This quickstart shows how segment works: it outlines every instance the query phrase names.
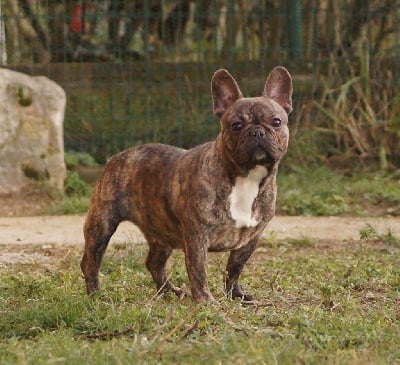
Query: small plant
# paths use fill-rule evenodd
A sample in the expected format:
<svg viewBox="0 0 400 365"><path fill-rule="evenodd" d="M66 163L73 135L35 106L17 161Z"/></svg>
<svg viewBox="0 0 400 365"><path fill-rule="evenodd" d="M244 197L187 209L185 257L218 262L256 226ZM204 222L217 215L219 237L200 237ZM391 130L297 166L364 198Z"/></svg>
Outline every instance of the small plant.
<svg viewBox="0 0 400 365"><path fill-rule="evenodd" d="M62 199L60 203L55 205L49 210L49 214L74 214L85 213L87 210L89 205L90 195L92 188L84 181L79 176L78 172L74 171L68 171L67 177L64 183L64 188L65 194Z"/></svg>
<svg viewBox="0 0 400 365"><path fill-rule="evenodd" d="M391 246L400 246L400 238L394 235L391 229L389 228L385 234L381 235L381 238L383 242Z"/></svg>
<svg viewBox="0 0 400 365"><path fill-rule="evenodd" d="M387 69L378 65L372 66L368 50L369 46L368 41L363 45L364 49L356 62L350 60L343 48L345 66L341 63L331 63L326 78L322 77L321 97L319 101L313 101L317 117L312 113L313 117L322 120L319 129L325 135L321 138L325 143L325 152L334 155L343 160L347 159L353 166L356 161L364 167L373 161L381 170L387 170L399 163L399 149L398 136L399 124L398 111L400 95L396 87L396 83L392 75L388 76ZM391 77L390 87L387 81L387 77ZM327 143L330 135L332 143ZM375 80L370 79L372 74ZM326 123L322 122L325 117ZM383 84L381 80L386 80Z"/></svg>
<svg viewBox="0 0 400 365"><path fill-rule="evenodd" d="M360 231L360 239L363 241L380 241L391 246L400 246L400 238L394 235L391 229L389 227L385 233L381 234L369 223L367 223Z"/></svg>
<svg viewBox="0 0 400 365"><path fill-rule="evenodd" d="M78 173L74 171L72 171L68 173L67 178L64 184L64 188L65 192L68 196L72 196L72 195L80 197L89 195L91 189L90 188L88 184L87 184L80 178Z"/></svg>
<svg viewBox="0 0 400 365"><path fill-rule="evenodd" d="M368 223L362 228L361 228L359 233L360 235L360 239L366 241L371 241L377 239L379 235L378 234L375 228L369 223Z"/></svg>

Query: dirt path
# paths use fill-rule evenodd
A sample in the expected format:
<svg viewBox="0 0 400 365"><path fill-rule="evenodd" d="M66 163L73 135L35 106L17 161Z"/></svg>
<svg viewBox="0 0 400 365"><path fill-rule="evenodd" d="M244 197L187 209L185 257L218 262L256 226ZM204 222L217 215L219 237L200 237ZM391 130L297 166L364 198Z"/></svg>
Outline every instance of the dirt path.
<svg viewBox="0 0 400 365"><path fill-rule="evenodd" d="M400 235L400 219L396 218L324 217L286 217L278 216L273 219L265 232L266 237L273 234L276 239L296 238L307 237L318 239L357 240L361 229L369 222L379 233L385 233L389 229L396 235ZM83 237L82 228L85 216L69 215L66 216L7 217L0 217L0 245L18 244L25 245L58 245L79 246L83 244ZM121 224L112 238L111 243L143 242L143 238L138 229L130 223L125 222Z"/></svg>
<svg viewBox="0 0 400 365"><path fill-rule="evenodd" d="M0 265L33 264L42 270L55 270L72 251L83 250L83 237L82 228L85 217L76 215L66 216L1 217L0 218ZM341 245L346 241L351 244L352 240L360 240L360 231L368 222L380 233L386 233L389 228L394 235L400 236L400 218L394 218L309 217L278 217L273 219L264 234L266 238L271 236L278 240L306 237L316 239L323 243L329 242ZM111 240L111 246L116 244L139 243L144 241L143 237L137 228L132 224L125 222L120 225Z"/></svg>

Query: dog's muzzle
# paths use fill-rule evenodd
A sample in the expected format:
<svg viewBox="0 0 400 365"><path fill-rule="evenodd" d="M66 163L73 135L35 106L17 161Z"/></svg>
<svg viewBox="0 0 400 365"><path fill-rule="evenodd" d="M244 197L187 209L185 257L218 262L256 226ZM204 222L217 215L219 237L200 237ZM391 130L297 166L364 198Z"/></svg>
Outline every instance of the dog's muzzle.
<svg viewBox="0 0 400 365"><path fill-rule="evenodd" d="M277 149L275 145L276 144L271 141L275 139L272 135L268 139L267 133L268 133L264 127L258 125L251 128L248 132L248 137L251 142L252 148L251 147L252 160L258 164L262 164L269 163L267 164L275 163L280 157Z"/></svg>

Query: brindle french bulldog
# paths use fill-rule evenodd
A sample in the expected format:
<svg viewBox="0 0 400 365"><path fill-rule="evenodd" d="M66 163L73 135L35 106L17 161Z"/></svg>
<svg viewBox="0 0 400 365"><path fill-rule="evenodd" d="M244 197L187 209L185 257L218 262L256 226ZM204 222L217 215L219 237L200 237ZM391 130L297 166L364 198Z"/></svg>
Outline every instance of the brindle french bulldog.
<svg viewBox="0 0 400 365"><path fill-rule="evenodd" d="M288 125L288 115L292 110L292 79L286 68L279 66L273 69L266 81L262 97L244 98L235 80L228 71L221 69L214 74L211 85L214 113L220 120L221 130L216 140L188 150L161 144L146 144L128 149L111 157L93 192L89 210L84 227L85 249L81 263L88 294L99 289L98 275L103 256L110 239L121 221L130 221L140 228L149 245L149 250L146 263L159 292L171 290L181 297L183 291L171 283L167 277L166 263L173 250L177 248L183 249L193 300L200 302L213 300L207 281L207 251L230 251L226 272L225 286L227 294L245 301L253 301L252 296L243 293L238 280L244 266L255 249L258 239L274 215L277 190L276 179L279 162L287 151L289 136Z"/></svg>

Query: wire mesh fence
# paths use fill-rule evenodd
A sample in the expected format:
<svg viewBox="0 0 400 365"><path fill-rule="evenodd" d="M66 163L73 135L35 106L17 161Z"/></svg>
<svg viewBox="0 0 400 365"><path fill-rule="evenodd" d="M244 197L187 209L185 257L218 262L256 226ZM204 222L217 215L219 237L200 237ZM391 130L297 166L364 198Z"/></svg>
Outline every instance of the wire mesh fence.
<svg viewBox="0 0 400 365"><path fill-rule="evenodd" d="M399 0L285 0L251 0L245 1L209 0L75 1L3 0L1 4L0 43L0 59L3 65L31 74L44 74L58 82L66 90L68 98L64 127L66 149L89 152L101 162L116 151L144 142L162 142L188 147L213 138L219 129L218 120L212 115L209 82L214 71L221 67L228 68L240 82L246 95L259 95L269 69L278 64L286 65L295 76L295 110L292 129L307 146L310 140L304 137L310 126L329 129L330 133L324 133L324 144L339 151L343 146L360 154L378 154L375 132L391 133L389 140L395 138L396 117L386 111L391 107L394 111L399 77L397 67L400 50ZM375 123L368 128L375 128L360 150L354 141L354 132L362 129L367 118L363 116L355 127L341 126L340 115L332 119L328 113L337 113L349 106L343 104L339 110L333 99L341 96L362 107L371 105L375 112ZM375 87L385 90L387 100L384 106L374 95ZM342 87L346 81L358 79L346 91ZM396 154L399 147L397 139L393 148L389 155ZM376 121L382 124L381 129L377 127Z"/></svg>

